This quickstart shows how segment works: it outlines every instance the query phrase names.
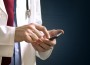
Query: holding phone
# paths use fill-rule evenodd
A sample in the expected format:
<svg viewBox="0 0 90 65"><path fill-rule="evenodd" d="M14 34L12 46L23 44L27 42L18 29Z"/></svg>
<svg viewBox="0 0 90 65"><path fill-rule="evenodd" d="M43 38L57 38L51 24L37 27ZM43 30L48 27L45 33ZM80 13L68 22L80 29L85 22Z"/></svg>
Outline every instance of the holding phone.
<svg viewBox="0 0 90 65"><path fill-rule="evenodd" d="M64 31L59 29L57 30L51 31L55 34L48 39L51 40L52 40L57 38L63 34L64 34Z"/></svg>

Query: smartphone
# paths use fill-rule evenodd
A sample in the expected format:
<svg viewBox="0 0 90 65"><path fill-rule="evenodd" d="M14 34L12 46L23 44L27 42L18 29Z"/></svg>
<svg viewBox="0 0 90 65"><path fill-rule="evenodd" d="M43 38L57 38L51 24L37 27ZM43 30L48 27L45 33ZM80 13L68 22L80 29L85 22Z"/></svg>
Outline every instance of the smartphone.
<svg viewBox="0 0 90 65"><path fill-rule="evenodd" d="M56 39L57 38L63 34L64 34L64 31L62 30L58 30L60 31L56 31L58 32L53 36L50 38L48 39L51 40Z"/></svg>

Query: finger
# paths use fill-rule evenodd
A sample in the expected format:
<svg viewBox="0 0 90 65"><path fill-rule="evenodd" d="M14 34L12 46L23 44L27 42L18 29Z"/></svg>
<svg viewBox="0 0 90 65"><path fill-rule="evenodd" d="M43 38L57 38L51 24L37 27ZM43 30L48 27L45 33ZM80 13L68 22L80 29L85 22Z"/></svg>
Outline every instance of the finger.
<svg viewBox="0 0 90 65"><path fill-rule="evenodd" d="M29 29L27 30L28 32L28 36L30 36L33 40L34 41L38 40L39 39L38 36Z"/></svg>
<svg viewBox="0 0 90 65"><path fill-rule="evenodd" d="M43 42L44 43L50 46L54 46L56 43L56 39L52 40L53 41L46 39L44 39Z"/></svg>
<svg viewBox="0 0 90 65"><path fill-rule="evenodd" d="M27 34L29 33L26 33L25 41L29 43L32 43L33 42L32 38Z"/></svg>
<svg viewBox="0 0 90 65"><path fill-rule="evenodd" d="M45 43L42 43L38 45L40 46L46 50L49 50L51 47L52 46Z"/></svg>
<svg viewBox="0 0 90 65"><path fill-rule="evenodd" d="M44 49L47 50L51 49L52 46L50 44L44 43L43 42L41 39L38 39L35 43Z"/></svg>
<svg viewBox="0 0 90 65"><path fill-rule="evenodd" d="M43 32L47 38L51 38L50 37L49 33L45 26L40 26L42 25L35 24L35 27L39 30Z"/></svg>
<svg viewBox="0 0 90 65"><path fill-rule="evenodd" d="M40 31L35 28L34 27L32 31L40 38L44 36L43 35Z"/></svg>
<svg viewBox="0 0 90 65"><path fill-rule="evenodd" d="M35 43L33 43L33 45L37 51L42 52L46 51L45 50L45 49Z"/></svg>

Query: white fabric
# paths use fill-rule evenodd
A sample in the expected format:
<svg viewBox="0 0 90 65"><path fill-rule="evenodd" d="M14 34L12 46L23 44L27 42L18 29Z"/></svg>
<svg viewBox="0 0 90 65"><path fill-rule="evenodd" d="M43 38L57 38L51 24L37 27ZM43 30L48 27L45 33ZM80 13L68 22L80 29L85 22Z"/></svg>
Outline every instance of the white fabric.
<svg viewBox="0 0 90 65"><path fill-rule="evenodd" d="M4 5L3 0L0 0L0 14L3 14L1 15L0 16L0 62L1 64L1 60L2 56L6 56L11 57L13 53L14 41L15 28L14 27L10 27L6 26L7 20L7 15ZM25 19L26 4L26 0L17 0L17 10L16 8L17 16L17 25L20 26L25 25L31 23L35 23L42 24L41 15L40 4L40 0L29 0L30 4L29 2L30 5L29 6L31 9L31 17L27 19ZM36 57L34 56L38 55L37 56L44 60L48 58L50 55L52 50L50 50L46 52L42 53L44 52L40 53L36 52L32 45L31 44L24 41L19 43L21 44L21 51L22 65L36 65Z"/></svg>
<svg viewBox="0 0 90 65"><path fill-rule="evenodd" d="M13 49L14 43L13 45L14 41L14 38L15 28L13 27L6 26L7 22L8 15L7 15L3 1L4 0L0 0L0 59L3 55L4 56L8 57L6 56L10 57L13 55L12 51L13 53Z"/></svg>

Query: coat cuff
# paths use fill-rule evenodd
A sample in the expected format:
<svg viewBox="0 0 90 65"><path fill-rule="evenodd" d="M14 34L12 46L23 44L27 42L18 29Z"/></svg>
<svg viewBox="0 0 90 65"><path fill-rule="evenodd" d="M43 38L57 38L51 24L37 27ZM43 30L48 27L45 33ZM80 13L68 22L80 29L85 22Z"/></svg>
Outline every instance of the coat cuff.
<svg viewBox="0 0 90 65"><path fill-rule="evenodd" d="M5 39L1 38L2 40L0 41L0 56L9 57L13 56L13 49L14 49L14 35L15 35L15 27L9 27L8 25L7 27L3 27L2 29L5 28L5 29L4 29L5 31L4 31L5 33L4 34L5 35ZM6 30L5 29L6 29ZM5 32L6 31L6 32Z"/></svg>
<svg viewBox="0 0 90 65"><path fill-rule="evenodd" d="M36 50L36 53L37 57L38 57L43 60L45 60L50 57L51 53L52 53L53 47L51 49L45 52L37 52Z"/></svg>

